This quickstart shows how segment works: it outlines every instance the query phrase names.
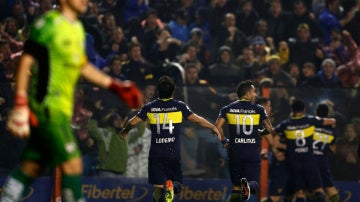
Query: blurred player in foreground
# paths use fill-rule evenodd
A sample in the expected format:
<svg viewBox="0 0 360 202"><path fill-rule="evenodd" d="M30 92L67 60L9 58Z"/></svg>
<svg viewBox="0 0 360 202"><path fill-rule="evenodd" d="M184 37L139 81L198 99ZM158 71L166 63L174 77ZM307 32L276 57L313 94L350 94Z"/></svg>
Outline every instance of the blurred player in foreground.
<svg viewBox="0 0 360 202"><path fill-rule="evenodd" d="M77 17L86 11L88 0L59 0L59 9L50 11L35 21L31 29L29 38L25 44L23 53L20 60L16 77L14 105L9 115L7 125L8 130L14 135L21 138L30 138L24 151L21 165L13 171L7 180L2 191L1 202L20 201L25 190L48 166L52 167L59 166L63 174L61 179L62 193L62 202L74 202L86 201L82 195L80 178L83 168L81 154L70 126L72 116L74 93L78 79L81 76L96 85L114 92L132 108L136 108L142 105L142 99L141 94L134 84L128 81L124 82L117 81L102 73L94 66L88 62L85 53L85 36L82 24Z"/></svg>

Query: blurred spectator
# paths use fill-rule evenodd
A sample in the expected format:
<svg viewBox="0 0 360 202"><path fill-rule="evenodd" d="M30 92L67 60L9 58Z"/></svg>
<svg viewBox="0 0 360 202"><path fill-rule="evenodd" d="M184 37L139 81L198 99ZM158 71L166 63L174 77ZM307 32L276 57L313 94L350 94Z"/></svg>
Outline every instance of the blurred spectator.
<svg viewBox="0 0 360 202"><path fill-rule="evenodd" d="M212 39L214 39L214 37L217 37L218 31L222 25L224 18L227 13L232 12L232 9L227 5L228 0L214 0L210 2L209 7L209 13L210 33L212 37L213 35ZM218 48L215 48L215 52L217 49Z"/></svg>
<svg viewBox="0 0 360 202"><path fill-rule="evenodd" d="M345 64L338 66L337 70L337 74L340 79L341 80L344 87L358 87L360 84L360 49L351 36L350 33L345 31L344 33L343 31L343 41L344 45L348 48L348 51L350 55L350 61Z"/></svg>
<svg viewBox="0 0 360 202"><path fill-rule="evenodd" d="M288 44L286 41L280 41L278 47L277 51L278 55L279 56L281 60L281 64L283 65L288 63L289 62L290 52Z"/></svg>
<svg viewBox="0 0 360 202"><path fill-rule="evenodd" d="M246 47L247 46L246 35L236 27L236 18L234 14L232 13L226 13L224 17L224 21L223 22L217 31L215 40L217 42L215 47L217 52L220 47L225 45L230 47L232 49L234 56L236 56L240 54L242 49ZM217 54L211 54L215 56Z"/></svg>
<svg viewBox="0 0 360 202"><path fill-rule="evenodd" d="M352 52L351 54L350 50L350 48L344 44L344 38L348 37L350 34L348 31L344 30L343 31L339 30L332 30L330 37L330 42L329 46L323 46L323 49L327 57L333 58L336 64L336 66L339 66L348 63L351 59Z"/></svg>
<svg viewBox="0 0 360 202"><path fill-rule="evenodd" d="M308 8L304 2L304 0L297 0L293 1L290 2L293 2L293 10L289 17L288 23L286 27L287 27L287 31L286 38L293 38L297 36L297 32L299 24L306 24L308 25L311 36L318 38L321 36L320 33L320 29L316 18L314 14L309 12Z"/></svg>
<svg viewBox="0 0 360 202"><path fill-rule="evenodd" d="M324 59L321 65L321 69L318 73L322 82L323 82L325 88L340 88L342 87L342 83L340 79L337 77L336 72L336 65L334 60L330 58Z"/></svg>
<svg viewBox="0 0 360 202"><path fill-rule="evenodd" d="M128 58L127 51L128 40L124 35L123 30L121 27L117 26L112 31L112 33L110 39L106 41L106 42L103 47L104 55L105 53L106 57L109 57L116 54L116 55L120 55L123 60L125 60Z"/></svg>
<svg viewBox="0 0 360 202"><path fill-rule="evenodd" d="M121 176L125 173L126 169L128 152L126 140L120 138L118 134L122 126L122 119L120 115L115 113L111 113L105 115L99 122L91 118L87 125L90 137L94 140L98 147L98 152L97 156L98 158L97 171L100 176L110 177Z"/></svg>
<svg viewBox="0 0 360 202"><path fill-rule="evenodd" d="M132 18L134 17L141 18L143 14L145 14L150 8L147 4L145 0L139 0L135 1L127 0L124 7L124 21L127 22Z"/></svg>
<svg viewBox="0 0 360 202"><path fill-rule="evenodd" d="M260 18L257 12L253 7L253 1L251 0L242 0L240 4L238 9L237 9L235 14L236 16L236 27L244 33L247 37L253 34L253 31L254 33L256 23Z"/></svg>
<svg viewBox="0 0 360 202"><path fill-rule="evenodd" d="M210 75L209 76L211 85L212 84L221 85L236 86L240 80L240 67L235 64L233 55L232 50L230 47L226 46L221 46L218 51L218 57L217 62L216 62L209 67L209 71Z"/></svg>
<svg viewBox="0 0 360 202"><path fill-rule="evenodd" d="M254 52L252 48L248 47L246 48L244 48L241 55L239 55L236 59L236 64L239 66L240 70L240 76L239 74L240 80L254 80L258 71L260 70L260 67L258 63L255 59Z"/></svg>
<svg viewBox="0 0 360 202"><path fill-rule="evenodd" d="M109 70L108 74L114 78L121 80L127 80L126 76L122 73L122 69L123 61L121 57L117 55L114 55L110 60Z"/></svg>
<svg viewBox="0 0 360 202"><path fill-rule="evenodd" d="M340 1L338 0L327 0L326 2L326 6L319 15L318 20L322 33L322 40L326 46L330 44L330 37L332 30L341 30L343 26L344 26L351 21L354 16L355 15L349 15L344 18L341 20L339 20L340 16L340 11L339 9L340 5Z"/></svg>
<svg viewBox="0 0 360 202"><path fill-rule="evenodd" d="M23 28L28 25L27 19L27 15L23 4L21 1L15 1L12 8L12 16L15 20L16 21L17 29L19 29Z"/></svg>
<svg viewBox="0 0 360 202"><path fill-rule="evenodd" d="M170 61L174 61L176 57L180 52L182 44L182 41L179 40L171 36L170 32L166 29L158 29L156 36L157 37L156 41L152 44L151 49L149 53L149 61L153 63L156 67L154 73L157 77L161 76L162 72L161 66L165 61L167 59Z"/></svg>
<svg viewBox="0 0 360 202"><path fill-rule="evenodd" d="M116 29L116 23L114 15L111 13L105 13L102 18L101 21L101 33L103 41L101 49L99 53L104 57L106 57L108 52L107 52L109 48L107 48L111 42L111 38L115 29Z"/></svg>
<svg viewBox="0 0 360 202"><path fill-rule="evenodd" d="M295 86L299 86L301 81L301 75L300 68L296 63L292 63L288 65L289 67L288 66L288 71L292 79Z"/></svg>
<svg viewBox="0 0 360 202"><path fill-rule="evenodd" d="M314 64L310 62L308 62L303 64L302 73L302 80L300 84L301 87L323 87L324 85L323 81L320 76L317 72L316 68Z"/></svg>
<svg viewBox="0 0 360 202"><path fill-rule="evenodd" d="M304 23L297 25L297 33L296 38L289 38L289 45L290 55L289 62L298 64L300 66L307 62L311 62L315 64L317 67L320 66L322 60L324 56L324 54L321 47L318 39L316 38L312 38L309 25Z"/></svg>
<svg viewBox="0 0 360 202"><path fill-rule="evenodd" d="M150 80L154 78L152 71L151 66L142 55L142 45L139 43L131 43L129 46L128 51L129 59L123 66L122 72L127 78L138 83L142 83L148 80Z"/></svg>
<svg viewBox="0 0 360 202"><path fill-rule="evenodd" d="M144 42L144 30L141 23L141 19L137 17L133 17L127 22L125 31L124 32L125 37L131 42L134 43L142 43L143 40Z"/></svg>
<svg viewBox="0 0 360 202"><path fill-rule="evenodd" d="M178 61L182 66L184 66L189 63L191 63L195 64L199 72L202 71L203 67L203 65L198 57L198 49L197 45L193 43L189 43L184 49L185 51L177 57L179 58Z"/></svg>
<svg viewBox="0 0 360 202"><path fill-rule="evenodd" d="M334 171L334 176L336 180L360 180L360 163L359 158L357 154L357 148L359 144L359 134L357 134L352 123L346 125L344 133L336 142L336 161Z"/></svg>
<svg viewBox="0 0 360 202"><path fill-rule="evenodd" d="M194 34L194 31L197 30L196 28L200 29L201 32L202 42L206 50L207 51L211 51L211 34L209 18L209 9L205 7L201 7L197 9L195 15L195 19L189 26L190 32L190 41L192 37L191 36L192 35ZM196 34L198 31L195 32Z"/></svg>
<svg viewBox="0 0 360 202"><path fill-rule="evenodd" d="M129 131L129 136L127 141L128 143L128 149L127 166L126 171L124 175L125 177L142 178L148 178L148 159L151 141L151 132L149 128L145 126L147 123L141 123L136 127Z"/></svg>
<svg viewBox="0 0 360 202"><path fill-rule="evenodd" d="M254 52L255 59L257 63L261 66L265 65L267 58L271 55L271 51L270 47L267 46L266 43L265 39L261 36L255 36L255 37L251 39L251 47L253 48Z"/></svg>
<svg viewBox="0 0 360 202"><path fill-rule="evenodd" d="M188 25L187 26L188 18L188 14L186 10L182 9L179 9L175 11L173 19L168 23L168 27L169 27L171 31L171 35L175 38L181 40L179 41L185 42L189 39L189 35L190 31Z"/></svg>
<svg viewBox="0 0 360 202"><path fill-rule="evenodd" d="M288 14L284 12L282 8L282 4L280 0L274 0L272 1L271 1L269 10L265 18L268 24L268 31L270 35L274 38L274 43L277 44L281 41L286 40L286 33L288 21Z"/></svg>
<svg viewBox="0 0 360 202"><path fill-rule="evenodd" d="M150 2L149 0L149 5L152 9L153 8L158 11L158 14L160 19L165 22L169 22L171 20L176 8L180 8L181 6L181 2L178 0L151 0Z"/></svg>
<svg viewBox="0 0 360 202"><path fill-rule="evenodd" d="M273 81L273 85L276 86L285 86L290 87L294 86L293 80L292 79L290 75L283 69L282 68L280 57L276 55L271 55L267 60L267 67L260 71L259 74L269 78Z"/></svg>
<svg viewBox="0 0 360 202"><path fill-rule="evenodd" d="M116 23L116 25L123 26L124 24L124 7L126 2L127 4L127 1L119 0L99 0L95 2L100 2L98 3L99 7L99 12L102 13L111 13L114 17L114 19ZM137 2L136 0L135 2Z"/></svg>
<svg viewBox="0 0 360 202"><path fill-rule="evenodd" d="M142 27L144 31L143 40L142 44L144 45L144 51L145 51L144 55L149 59L151 58L150 53L153 46L156 43L157 39L157 35L159 31L159 30L164 28L164 25L160 18L158 18L158 14L156 10L152 9L149 9L145 14L145 18L141 23Z"/></svg>

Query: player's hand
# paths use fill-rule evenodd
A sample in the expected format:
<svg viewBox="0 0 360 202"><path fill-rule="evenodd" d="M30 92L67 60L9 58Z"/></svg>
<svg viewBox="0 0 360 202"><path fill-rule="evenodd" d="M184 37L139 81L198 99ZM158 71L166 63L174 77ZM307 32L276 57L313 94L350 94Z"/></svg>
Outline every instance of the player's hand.
<svg viewBox="0 0 360 202"><path fill-rule="evenodd" d="M122 139L126 139L127 133L124 129L122 129L119 134L119 137Z"/></svg>
<svg viewBox="0 0 360 202"><path fill-rule="evenodd" d="M14 136L22 138L28 137L30 133L30 125L29 121L30 115L30 111L28 107L28 102L26 96L22 95L16 95L15 98L14 106L13 108L9 113L7 121L7 128Z"/></svg>
<svg viewBox="0 0 360 202"><path fill-rule="evenodd" d="M214 126L211 130L212 130L212 131L217 137L220 142L221 140L221 135L217 127Z"/></svg>
<svg viewBox="0 0 360 202"><path fill-rule="evenodd" d="M225 139L221 140L221 144L222 143L224 148L227 148L229 144L229 139L227 138L223 138Z"/></svg>
<svg viewBox="0 0 360 202"><path fill-rule="evenodd" d="M132 81L121 81L113 79L108 89L116 93L131 109L135 109L140 107L143 103L143 98L141 92Z"/></svg>

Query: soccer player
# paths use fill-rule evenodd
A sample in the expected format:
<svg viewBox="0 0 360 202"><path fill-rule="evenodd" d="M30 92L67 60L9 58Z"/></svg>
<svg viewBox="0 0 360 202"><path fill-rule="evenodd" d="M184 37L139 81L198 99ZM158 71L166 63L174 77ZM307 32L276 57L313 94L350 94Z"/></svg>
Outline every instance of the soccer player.
<svg viewBox="0 0 360 202"><path fill-rule="evenodd" d="M151 144L149 153L148 178L149 183L154 186L153 197L153 201L156 202L164 201L169 202L173 201L174 195L181 191L182 176L180 150L180 136L183 120L186 119L199 125L205 128L208 128L220 138L219 130L212 124L202 117L192 112L184 102L174 99L175 85L172 79L166 75L159 78L157 86L157 90L159 98L148 103L132 118L127 122L121 133L121 137L125 137L128 131L137 124L148 119L152 135L151 138Z"/></svg>
<svg viewBox="0 0 360 202"><path fill-rule="evenodd" d="M24 46L23 53L19 62L15 86L14 105L8 117L7 127L12 134L21 138L29 138L23 153L21 165L13 171L5 183L2 193L1 202L20 201L25 189L48 167L59 166L62 172L61 184L62 188L62 201L85 201L81 189L81 183L80 179L83 167L80 151L73 134L70 125L72 115L74 94L77 82L80 76L97 85L118 94L131 108L136 108L142 105L140 92L132 82L120 82L100 72L97 68L87 61L85 53L85 36L83 27L77 16L86 11L88 0L59 0L59 10L52 10L45 14L35 21L31 29L29 37Z"/></svg>
<svg viewBox="0 0 360 202"><path fill-rule="evenodd" d="M329 159L328 156L330 151L335 152L335 135L334 130L332 126L323 126L321 127L316 127L315 132L313 137L314 141L313 144L313 148L317 163L319 168L323 186L330 202L339 202L340 198L339 194L336 188L335 188L333 180L329 163ZM316 115L320 117L329 117L330 109L328 105L321 102L317 107L316 111Z"/></svg>
<svg viewBox="0 0 360 202"><path fill-rule="evenodd" d="M332 125L336 123L335 118L323 118L311 116L305 114L305 105L303 101L299 99L294 99L291 104L292 113L290 117L284 120L276 126L274 130L285 138L286 150L286 164L288 171L288 189L290 185L292 190L288 190L287 196L295 195L297 202L305 201L305 195L304 191L308 191L313 197L313 201L320 202L326 202L324 191L322 187L320 174L313 151L313 135L316 127L321 127L325 125ZM292 197L286 197L284 201L292 201Z"/></svg>
<svg viewBox="0 0 360 202"><path fill-rule="evenodd" d="M269 132L263 136L268 142L273 151L277 154L278 152L273 145L272 136L273 131L271 123L263 106L254 103L257 95L254 85L251 81L247 80L247 81L240 82L237 88L237 94L239 99L225 106L221 109L215 124L221 134L223 141L224 139L223 126L227 121L229 129L229 143L222 142L229 145L228 151L229 163L229 171L233 188L228 202L247 200L250 198L250 191L255 195L257 188L260 175L260 138L258 130L264 127ZM256 200L256 196L254 196L252 200Z"/></svg>

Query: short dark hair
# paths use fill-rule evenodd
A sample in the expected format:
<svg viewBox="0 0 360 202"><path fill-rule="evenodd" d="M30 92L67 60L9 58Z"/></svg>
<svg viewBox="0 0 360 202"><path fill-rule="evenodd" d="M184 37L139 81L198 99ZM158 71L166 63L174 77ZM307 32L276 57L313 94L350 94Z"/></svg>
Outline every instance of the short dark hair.
<svg viewBox="0 0 360 202"><path fill-rule="evenodd" d="M165 76L161 76L158 81L157 88L159 94L159 98L163 99L170 98L173 96L175 89L175 85L173 79L171 77L164 75Z"/></svg>
<svg viewBox="0 0 360 202"><path fill-rule="evenodd" d="M237 89L237 94L239 98L244 96L250 90L252 85L254 85L252 81L248 80L244 81L243 81L238 84Z"/></svg>
<svg viewBox="0 0 360 202"><path fill-rule="evenodd" d="M329 107L328 105L324 103L320 103L317 107L316 111L316 115L320 117L328 117L329 113Z"/></svg>
<svg viewBox="0 0 360 202"><path fill-rule="evenodd" d="M303 100L299 99L294 99L291 104L291 108L293 113L302 112L305 110L305 104Z"/></svg>

